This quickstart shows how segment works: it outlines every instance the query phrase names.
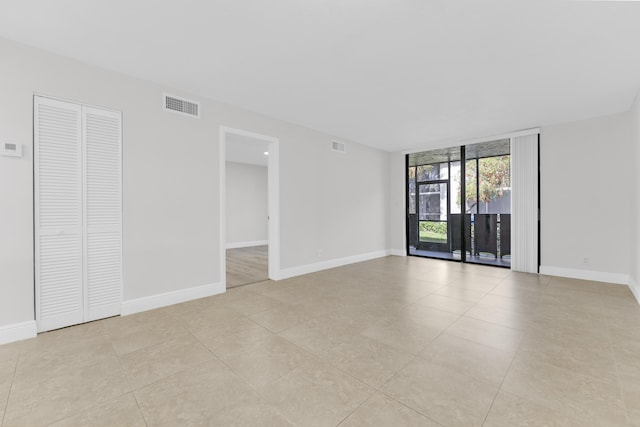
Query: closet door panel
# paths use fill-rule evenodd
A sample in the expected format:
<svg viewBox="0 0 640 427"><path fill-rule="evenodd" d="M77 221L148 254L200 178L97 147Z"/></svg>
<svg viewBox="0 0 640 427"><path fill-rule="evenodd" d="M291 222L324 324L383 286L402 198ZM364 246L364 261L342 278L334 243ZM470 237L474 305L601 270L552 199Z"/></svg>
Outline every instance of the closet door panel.
<svg viewBox="0 0 640 427"><path fill-rule="evenodd" d="M85 270L85 320L89 321L120 314L122 295L122 241L121 236L122 224L121 141L121 117L120 113L83 106L84 182L85 254L86 263Z"/></svg>
<svg viewBox="0 0 640 427"><path fill-rule="evenodd" d="M40 332L83 322L83 264L82 234L83 230L82 207L81 106L74 104L38 97L34 97L34 162L35 210L36 320Z"/></svg>

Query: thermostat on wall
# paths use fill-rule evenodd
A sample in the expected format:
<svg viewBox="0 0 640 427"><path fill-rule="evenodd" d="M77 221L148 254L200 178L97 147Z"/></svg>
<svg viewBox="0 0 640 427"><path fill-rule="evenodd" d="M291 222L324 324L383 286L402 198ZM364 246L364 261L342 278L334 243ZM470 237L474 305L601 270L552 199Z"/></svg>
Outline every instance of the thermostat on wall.
<svg viewBox="0 0 640 427"><path fill-rule="evenodd" d="M12 143L8 143L4 142L6 143L0 143L0 155L14 157L22 157L22 145L20 144Z"/></svg>

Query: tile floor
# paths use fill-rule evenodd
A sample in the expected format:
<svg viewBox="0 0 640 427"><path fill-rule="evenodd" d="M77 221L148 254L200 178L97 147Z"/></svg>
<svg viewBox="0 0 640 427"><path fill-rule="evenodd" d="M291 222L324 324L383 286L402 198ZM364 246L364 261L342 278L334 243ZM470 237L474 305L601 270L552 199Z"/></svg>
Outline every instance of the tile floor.
<svg viewBox="0 0 640 427"><path fill-rule="evenodd" d="M225 294L125 317L113 318L43 334L34 339L0 346L0 418L2 426L283 426L534 426L640 426L640 307L625 286L513 273L502 269L415 258L388 257L278 282L266 282L232 289Z"/></svg>

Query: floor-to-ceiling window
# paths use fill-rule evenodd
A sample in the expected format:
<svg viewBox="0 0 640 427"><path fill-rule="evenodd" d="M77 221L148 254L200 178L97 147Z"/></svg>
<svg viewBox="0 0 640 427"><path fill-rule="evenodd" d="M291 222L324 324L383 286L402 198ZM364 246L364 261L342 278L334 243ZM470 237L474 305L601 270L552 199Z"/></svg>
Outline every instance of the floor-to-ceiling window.
<svg viewBox="0 0 640 427"><path fill-rule="evenodd" d="M506 139L478 144L407 154L407 218L408 254L413 255L509 267L511 252L511 196L510 173L510 141Z"/></svg>
<svg viewBox="0 0 640 427"><path fill-rule="evenodd" d="M508 139L465 146L466 163L465 173L466 213L469 217L470 242L465 246L469 254L466 258L467 262L496 265L509 267L511 254L511 201L510 156L510 143Z"/></svg>

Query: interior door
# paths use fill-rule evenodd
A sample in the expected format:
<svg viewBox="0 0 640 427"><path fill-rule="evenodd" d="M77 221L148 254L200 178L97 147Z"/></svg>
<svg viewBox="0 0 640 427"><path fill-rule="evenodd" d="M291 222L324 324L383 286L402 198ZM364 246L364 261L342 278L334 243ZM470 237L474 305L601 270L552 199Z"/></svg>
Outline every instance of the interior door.
<svg viewBox="0 0 640 427"><path fill-rule="evenodd" d="M55 329L120 314L122 297L122 250L121 113L37 96L34 100L35 263L36 275L36 318L39 332Z"/></svg>
<svg viewBox="0 0 640 427"><path fill-rule="evenodd" d="M34 132L35 246L36 316L38 331L45 331L83 322L83 234L81 130L81 106L36 96L34 103Z"/></svg>
<svg viewBox="0 0 640 427"><path fill-rule="evenodd" d="M84 272L85 294L85 322L121 314L122 255L121 247L122 225L121 140L121 113L117 112L89 107L83 107L84 205L84 218L85 230L84 234L85 266Z"/></svg>

